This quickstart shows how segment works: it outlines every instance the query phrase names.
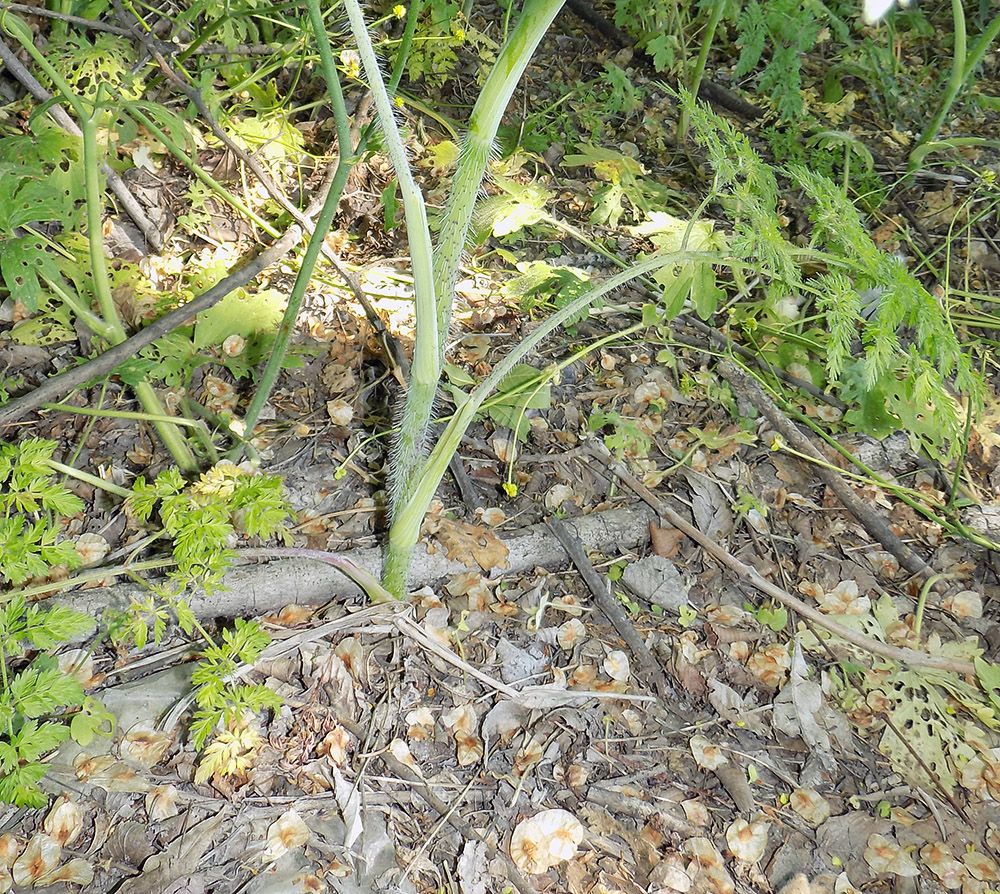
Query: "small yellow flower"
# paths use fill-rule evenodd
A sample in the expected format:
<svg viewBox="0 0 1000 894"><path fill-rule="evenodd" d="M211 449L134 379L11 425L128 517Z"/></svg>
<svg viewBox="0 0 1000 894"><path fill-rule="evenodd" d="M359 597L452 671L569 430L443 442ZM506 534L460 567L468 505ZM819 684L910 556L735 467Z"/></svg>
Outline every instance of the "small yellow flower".
<svg viewBox="0 0 1000 894"><path fill-rule="evenodd" d="M339 57L347 75L352 78L359 78L361 69L360 58L355 50L343 50Z"/></svg>
<svg viewBox="0 0 1000 894"><path fill-rule="evenodd" d="M453 28L453 35L456 41L460 42L464 42L466 34L463 28L457 26Z"/></svg>
<svg viewBox="0 0 1000 894"><path fill-rule="evenodd" d="M784 448L785 444L783 437L779 434L776 434L771 444L771 451L778 451Z"/></svg>
<svg viewBox="0 0 1000 894"><path fill-rule="evenodd" d="M407 13L407 9L403 4L398 4L393 7L392 13L394 17L398 19L404 19Z"/></svg>

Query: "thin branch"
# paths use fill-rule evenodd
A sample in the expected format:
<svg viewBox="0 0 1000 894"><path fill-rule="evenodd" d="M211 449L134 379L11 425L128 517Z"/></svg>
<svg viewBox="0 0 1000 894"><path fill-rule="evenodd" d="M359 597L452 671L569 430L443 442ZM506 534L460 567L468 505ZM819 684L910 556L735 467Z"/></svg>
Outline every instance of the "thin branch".
<svg viewBox="0 0 1000 894"><path fill-rule="evenodd" d="M33 391L0 407L0 430L43 404L54 401L90 381L108 375L118 366L161 337L181 326L188 324L195 315L212 307L232 291L247 284L261 272L282 258L298 244L302 237L302 229L297 225L292 225L283 236L250 262L235 271L197 298L157 319L139 332L90 361L49 379Z"/></svg>
<svg viewBox="0 0 1000 894"><path fill-rule="evenodd" d="M938 574L932 567L893 532L886 520L859 497L841 475L827 467L825 459L813 444L777 406L755 378L729 361L721 361L716 369L730 385L735 393L755 406L782 437L796 450L818 461L815 472L828 485L848 511L911 573L926 578ZM933 586L938 590L947 590L947 583Z"/></svg>
<svg viewBox="0 0 1000 894"><path fill-rule="evenodd" d="M753 568L742 562L717 543L710 539L657 497L628 471L622 463L616 461L600 440L592 439L592 455L604 464L664 519L688 536L718 561L739 575L760 591L842 639L870 653L914 667L921 667L952 672L964 675L977 676L973 663L929 654L914 649L897 647L871 639L843 625L764 578Z"/></svg>
<svg viewBox="0 0 1000 894"><path fill-rule="evenodd" d="M118 174L106 163L101 165L101 171L106 177L108 186L128 215L139 228L150 247L158 253L163 247L163 238L159 229L149 218L138 201ZM0 61L37 101L44 104L51 100L52 96L21 62L5 41L0 40ZM53 103L47 110L55 122L69 133L82 138L81 129L65 109L57 103Z"/></svg>

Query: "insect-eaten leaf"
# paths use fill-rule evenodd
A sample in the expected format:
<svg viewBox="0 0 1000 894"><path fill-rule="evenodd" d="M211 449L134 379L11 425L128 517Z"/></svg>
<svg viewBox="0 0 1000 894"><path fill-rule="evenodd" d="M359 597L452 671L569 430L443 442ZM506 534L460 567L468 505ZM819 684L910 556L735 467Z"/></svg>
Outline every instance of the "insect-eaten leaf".
<svg viewBox="0 0 1000 894"><path fill-rule="evenodd" d="M199 349L214 345L221 345L231 334L246 337L272 331L277 327L288 297L273 288L250 294L245 289L238 289L228 295L212 308L198 315L195 328L194 343Z"/></svg>

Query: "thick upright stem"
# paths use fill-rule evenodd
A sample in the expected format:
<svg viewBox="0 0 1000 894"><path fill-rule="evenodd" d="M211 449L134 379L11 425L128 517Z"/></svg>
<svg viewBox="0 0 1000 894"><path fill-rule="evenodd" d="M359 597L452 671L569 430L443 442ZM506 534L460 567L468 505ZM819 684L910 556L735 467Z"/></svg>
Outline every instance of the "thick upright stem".
<svg viewBox="0 0 1000 894"><path fill-rule="evenodd" d="M392 507L408 494L412 482L418 475L424 454L427 429L431 419L441 370L442 350L439 346L440 333L437 324L431 240L423 197L412 176L403 142L393 112L391 101L357 0L346 0L345 7L370 87L390 158L397 177L405 214L413 275L416 323L413 360L407 385L407 395L392 458L391 475ZM386 585L398 598L403 595L409 562L400 567L394 556L387 556L383 580L393 580L398 585Z"/></svg>
<svg viewBox="0 0 1000 894"><path fill-rule="evenodd" d="M952 6L954 25L954 49L952 67L941 101L933 116L926 126L911 154L910 170L914 170L926 153L919 151L925 146L935 140L962 87L967 83L989 49L1000 33L1000 14L996 15L988 24L970 49L967 48L966 22L961 0L952 0Z"/></svg>
<svg viewBox="0 0 1000 894"><path fill-rule="evenodd" d="M708 56L714 36L726 6L726 2L716 2L707 25L698 57L691 72L690 82L688 89L692 96L697 97L704 74ZM678 126L678 142L686 141L690 123L690 117L687 109L682 109L681 115Z"/></svg>
<svg viewBox="0 0 1000 894"><path fill-rule="evenodd" d="M474 107L439 234L434 257L434 276L438 305L438 327L441 338L442 353L450 323L454 295L460 264L477 198L484 178L496 135L509 102L537 46L565 0L526 0L520 17L486 81Z"/></svg>
<svg viewBox="0 0 1000 894"><path fill-rule="evenodd" d="M417 354L402 416L392 469L392 526L383 571L383 584L400 598L405 592L413 550L419 536L420 520L400 525L398 519L424 476L424 455L450 323L455 286L469 227L497 132L508 103L534 51L564 0L526 0L521 16L488 77L472 113L435 250L433 262L433 282L428 294L436 296L436 307L429 312L426 304L417 293L417 348L430 348L430 339L421 344L421 314L434 327L436 339L433 371L428 369L428 377L416 375ZM412 254L415 281L418 263L416 253ZM407 218L412 251L414 233Z"/></svg>

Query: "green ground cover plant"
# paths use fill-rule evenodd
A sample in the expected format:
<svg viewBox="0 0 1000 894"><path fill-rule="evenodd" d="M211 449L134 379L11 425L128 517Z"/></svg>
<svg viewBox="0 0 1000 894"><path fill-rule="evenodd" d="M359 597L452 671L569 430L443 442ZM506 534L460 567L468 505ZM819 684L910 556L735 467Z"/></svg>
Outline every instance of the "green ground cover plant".
<svg viewBox="0 0 1000 894"><path fill-rule="evenodd" d="M184 586L215 587L232 555L227 543L233 535L280 536L287 513L278 480L220 463L214 443L192 441L181 433L195 423L168 415L149 378L185 385L203 363L219 363L247 377L268 356L244 422L251 432L288 358L292 331L352 166L376 143L390 155L406 226L417 316L414 355L389 467L390 518L382 579L375 582L344 565L376 597L406 598L412 557L428 507L466 429L483 414L524 438L526 410L548 407L551 370L535 370L524 361L554 330L579 324L594 306L634 279L650 285L656 297L617 339L648 330L668 342L671 324L684 312L709 322L727 307L730 321L768 360L785 369L797 364L848 404L844 424L879 437L902 426L925 452L951 457L962 450L967 416L951 392L964 394L972 411L982 402L983 384L944 307L904 265L874 244L859 208L877 208L884 196L869 152L849 133L822 129L803 144L792 126L767 135L779 163L766 162L741 132L694 101L717 32L731 25L742 45L735 76L755 72L787 124L803 112L800 63L828 27L839 42L850 38L834 3L749 2L735 18L730 4L618 6L622 20L635 14L656 67L681 69L681 136L689 129L707 156L713 183L697 211L680 217L680 194L653 180L629 148L591 144L597 125L561 159L563 169L589 169L602 184L593 196L592 224L616 229L625 221L653 249L633 262L599 249L624 269L598 282L568 266L518 258L516 238L523 230L572 232L552 211L547 190L497 173L492 198L480 197L510 98L563 0L526 0L520 10L506 9L502 44L470 32L453 2L395 8L380 21L406 20L392 74L384 75L368 23L357 0L344 0L359 59L333 51L326 9L308 0L302 21L286 25L298 42L309 40L334 113L339 159L328 195L316 217L283 315L275 293L243 291L117 370L133 389L178 467L116 493L139 526L157 519L176 566L145 603L109 623L115 640L141 645L162 640L170 620L208 643L196 680L194 744L201 748L217 730L230 737L206 759L201 773L223 772L253 746L244 716L277 704L265 687L237 682L236 671L257 658L268 641L258 623L240 622L215 637L199 625L183 599ZM127 55L65 34L51 60L41 53L24 21L4 12L0 27L26 51L82 125L79 139L40 123L32 135L0 142L0 276L28 309L46 314L14 329L24 344L71 340L79 323L108 345L123 343L127 329L114 299L116 281L137 285L141 277L126 266L110 270L102 243L102 165L108 131L145 129L199 177L195 205L219 195L272 236L280 229L197 166L185 119L140 97ZM79 561L75 551L60 539L59 521L82 510L79 501L54 478L53 444L0 445L3 612L0 622L0 798L37 805L40 756L70 735L81 738L108 727L100 708L51 657L55 647L92 631L92 619L30 606L17 588L55 566ZM473 40L487 62L435 233L394 112L402 70L434 80L447 77L465 40ZM519 274L506 288L526 309L550 311L529 337L509 350L480 382L447 363L446 348L462 256L477 233L502 238ZM182 28L207 23L193 44L274 39L273 9L250 3L226 14L197 2L176 19ZM953 65L943 113L931 119L909 161L915 164L940 147L936 130L997 32L991 19L963 62ZM304 148L286 119L274 129L261 117L233 125L232 132L280 165ZM593 97L603 114L633 117L643 101L620 66L608 62ZM618 454L648 450L648 436L615 410L599 410L587 421ZM380 127L352 134L343 85L363 74L373 94ZM802 194L811 221L807 241L791 242L779 214L786 183ZM278 101L236 62L220 72L228 91L245 91L261 104ZM432 431L444 375L457 409L439 432ZM232 335L256 343L238 358L211 350ZM183 287L179 302L212 282L210 268ZM955 15L956 61L965 36L960 3ZM692 429L695 445L716 445L716 434ZM384 194L387 214L394 222L395 189ZM29 647L44 654L18 666ZM186 224L201 227L196 206Z"/></svg>

